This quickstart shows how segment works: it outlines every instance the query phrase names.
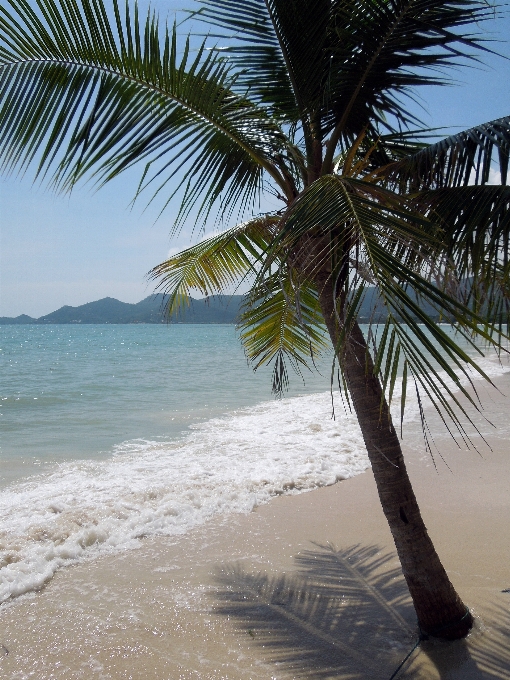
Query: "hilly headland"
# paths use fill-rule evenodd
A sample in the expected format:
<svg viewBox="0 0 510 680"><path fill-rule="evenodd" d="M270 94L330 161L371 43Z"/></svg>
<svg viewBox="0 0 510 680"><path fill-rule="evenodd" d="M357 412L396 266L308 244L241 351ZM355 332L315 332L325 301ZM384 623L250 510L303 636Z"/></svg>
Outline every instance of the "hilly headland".
<svg viewBox="0 0 510 680"><path fill-rule="evenodd" d="M243 295L220 295L205 299L189 298L189 306L183 311L168 317L165 311L165 297L161 294L149 296L137 303L126 303L110 297L105 298L75 307L66 305L51 313L38 318L34 318L24 314L16 317L0 317L0 325L25 324L156 324L171 322L176 323L198 323L202 324L217 323L234 323L238 317Z"/></svg>

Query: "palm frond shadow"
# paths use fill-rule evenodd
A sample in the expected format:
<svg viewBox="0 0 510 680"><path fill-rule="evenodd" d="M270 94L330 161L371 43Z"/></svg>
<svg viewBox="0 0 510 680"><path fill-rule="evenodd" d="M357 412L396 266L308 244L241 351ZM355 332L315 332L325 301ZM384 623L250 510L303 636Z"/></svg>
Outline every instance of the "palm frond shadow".
<svg viewBox="0 0 510 680"><path fill-rule="evenodd" d="M235 621L246 634L248 642L263 648L265 659L298 678L337 678L387 680L416 642L418 634L414 610L396 556L392 553L382 553L377 546L355 546L338 551L333 546L316 545L316 549L301 552L295 559L296 573L271 576L263 573L250 573L239 564L224 565L216 574L216 612ZM510 676L510 613L504 601L489 608L469 638L452 643L436 640L424 641L399 673L399 677L426 677L434 665L440 677L467 680L500 680Z"/></svg>
<svg viewBox="0 0 510 680"><path fill-rule="evenodd" d="M417 632L414 611L399 567L394 555L381 553L379 548L355 546L338 552L333 547L317 545L317 549L301 552L296 559L298 570L296 574L272 576L248 573L239 565L224 566L215 576L220 587L216 611L235 620L250 637L253 643L265 647L265 654L271 661L292 671L296 677L330 678L335 677L387 679L416 639Z"/></svg>

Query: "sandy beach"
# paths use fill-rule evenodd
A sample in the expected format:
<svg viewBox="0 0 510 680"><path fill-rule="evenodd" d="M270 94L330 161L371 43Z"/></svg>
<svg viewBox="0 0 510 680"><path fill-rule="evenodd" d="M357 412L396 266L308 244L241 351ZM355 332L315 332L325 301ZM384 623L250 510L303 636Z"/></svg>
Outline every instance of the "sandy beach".
<svg viewBox="0 0 510 680"><path fill-rule="evenodd" d="M247 515L225 515L179 538L146 538L139 548L62 569L43 590L4 604L0 611L0 676L7 679L59 679L258 680L302 678L370 678L388 680L417 639L416 622L370 470L359 476L309 493L278 497ZM472 437L480 452L456 446L440 426L437 416L429 412L428 424L435 437L435 465L425 450L419 425L413 423L404 433L404 449L409 470L427 527L454 585L476 616L476 627L466 640L454 643L423 642L397 677L420 680L466 680L510 677L510 590L510 545L510 511L509 400L482 385L481 390L486 416L496 427L476 415L476 421L490 448L477 437ZM502 393L510 395L510 378L508 373L497 381Z"/></svg>

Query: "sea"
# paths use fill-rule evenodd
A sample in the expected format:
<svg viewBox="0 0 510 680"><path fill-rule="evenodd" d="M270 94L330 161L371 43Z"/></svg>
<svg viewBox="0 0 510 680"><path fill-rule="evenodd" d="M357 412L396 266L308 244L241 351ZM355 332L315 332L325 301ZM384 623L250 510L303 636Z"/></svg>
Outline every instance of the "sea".
<svg viewBox="0 0 510 680"><path fill-rule="evenodd" d="M330 354L316 360L311 369L295 374L290 367L290 388L281 399L271 394L271 366L254 372L246 360L234 325L75 325L0 325L0 603L44 586L60 567L109 553L137 548L146 536L179 536L219 515L250 512L277 495L306 492L363 473L369 466L357 420L339 391L331 388L332 363ZM483 369L493 378L508 370L494 359L482 359ZM411 395L405 421L419 420L419 407Z"/></svg>

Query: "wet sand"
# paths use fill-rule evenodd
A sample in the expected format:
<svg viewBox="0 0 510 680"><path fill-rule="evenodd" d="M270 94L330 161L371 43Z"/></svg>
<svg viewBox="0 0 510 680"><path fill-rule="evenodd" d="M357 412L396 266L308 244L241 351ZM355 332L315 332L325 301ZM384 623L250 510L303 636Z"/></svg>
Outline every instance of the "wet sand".
<svg viewBox="0 0 510 680"><path fill-rule="evenodd" d="M362 475L310 493L277 498L248 515L235 515L217 519L183 537L145 539L140 548L63 569L41 592L28 594L0 609L0 677L8 679L59 679L237 680L365 678L387 680L417 640L416 622L370 471ZM454 643L424 642L397 677L420 680L464 680L510 678L510 591L510 555L510 400L481 388L487 416L498 426L496 430L477 416L477 423L493 450L474 437L480 452L458 448L443 431L436 416L429 413L429 427L435 434L437 470L424 448L419 426L411 425L404 434L405 457L425 522L453 583L476 617L476 627L466 640ZM509 374L498 381L502 391L510 395ZM439 450L450 470L437 454Z"/></svg>

